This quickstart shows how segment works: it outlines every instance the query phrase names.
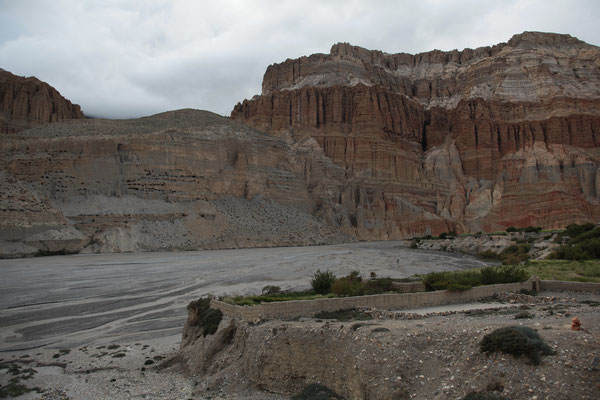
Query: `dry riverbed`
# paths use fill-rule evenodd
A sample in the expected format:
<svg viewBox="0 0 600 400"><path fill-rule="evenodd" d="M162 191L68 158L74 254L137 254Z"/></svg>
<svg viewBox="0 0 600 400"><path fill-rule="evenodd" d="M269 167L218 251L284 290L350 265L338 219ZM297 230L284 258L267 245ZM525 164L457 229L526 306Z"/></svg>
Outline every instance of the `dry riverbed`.
<svg viewBox="0 0 600 400"><path fill-rule="evenodd" d="M471 391L493 390L512 399L596 399L600 389L598 382L600 372L593 362L599 354L598 337L600 330L600 295L569 293L542 293L538 296L512 295L499 296L487 302L460 307L422 309L397 312L367 310L375 319L368 321L344 321L308 319L294 322L267 321L254 328L272 332L286 324L288 332L331 332L338 336L347 333L355 348L337 356L349 358L341 363L369 365L372 361L381 367L381 375L360 377L370 385L380 385L379 393L385 393L388 386L410 398L456 399ZM255 385L268 386L248 379L241 371L233 368L208 376L183 374L180 364L169 362L177 353L180 343L172 337L131 343L118 343L62 349L36 349L2 352L0 377L3 387L12 378L21 378L20 383L30 388L39 387L42 393L33 391L18 398L33 399L283 399L289 396L258 391ZM556 355L544 357L541 366L532 366L526 359L500 354L485 355L479 352L478 343L485 334L498 327L507 325L524 325L537 329L541 335L556 351ZM587 331L571 331L570 326L571 317L578 315ZM374 344L378 346L377 354L370 356ZM391 360L395 369L387 369ZM323 357L330 356L324 350ZM394 376L396 367L401 367Z"/></svg>

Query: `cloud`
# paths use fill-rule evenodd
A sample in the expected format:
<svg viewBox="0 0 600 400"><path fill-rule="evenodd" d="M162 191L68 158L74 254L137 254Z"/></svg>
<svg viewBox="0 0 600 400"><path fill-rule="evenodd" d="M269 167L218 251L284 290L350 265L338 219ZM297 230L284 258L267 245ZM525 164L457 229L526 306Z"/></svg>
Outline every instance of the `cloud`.
<svg viewBox="0 0 600 400"><path fill-rule="evenodd" d="M20 75L34 75L56 87L64 96L80 104L87 115L115 118L135 117L185 107L204 108L227 116L235 103L260 92L262 75L269 64L318 52L328 52L331 45L341 41L388 52L422 52L436 48L446 50L492 45L509 39L513 34L528 30L552 31L571 34L593 44L600 44L600 6L594 1L515 0L503 1L466 0L462 1L311 1L224 0L217 2L187 0L171 1L147 0L113 1L23 1L0 0L0 67Z"/></svg>

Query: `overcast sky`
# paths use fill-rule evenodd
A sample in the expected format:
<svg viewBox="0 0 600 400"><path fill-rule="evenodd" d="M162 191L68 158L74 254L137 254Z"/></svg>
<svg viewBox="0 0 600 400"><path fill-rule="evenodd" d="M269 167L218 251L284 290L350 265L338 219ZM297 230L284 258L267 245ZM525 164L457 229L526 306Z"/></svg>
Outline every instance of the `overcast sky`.
<svg viewBox="0 0 600 400"><path fill-rule="evenodd" d="M472 48L505 42L514 34L529 30L568 33L592 44L600 45L600 0L496 0L342 1L312 0L276 1L126 0L121 1L61 0L0 0L0 67L18 75L35 76L57 88L63 96L81 105L85 115L112 118L136 117L179 108L200 108L227 115L237 102L260 93L262 77L267 65L314 53L328 53L332 43L345 42L390 53Z"/></svg>

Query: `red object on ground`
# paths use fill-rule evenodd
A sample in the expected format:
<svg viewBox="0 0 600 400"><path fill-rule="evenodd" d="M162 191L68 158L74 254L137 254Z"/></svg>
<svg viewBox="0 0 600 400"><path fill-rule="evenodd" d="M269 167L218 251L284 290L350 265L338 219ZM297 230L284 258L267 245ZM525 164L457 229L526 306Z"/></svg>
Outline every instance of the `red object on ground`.
<svg viewBox="0 0 600 400"><path fill-rule="evenodd" d="M579 317L574 317L573 319L572 317L572 322L571 329L574 330L580 330L581 328L581 323L578 318Z"/></svg>

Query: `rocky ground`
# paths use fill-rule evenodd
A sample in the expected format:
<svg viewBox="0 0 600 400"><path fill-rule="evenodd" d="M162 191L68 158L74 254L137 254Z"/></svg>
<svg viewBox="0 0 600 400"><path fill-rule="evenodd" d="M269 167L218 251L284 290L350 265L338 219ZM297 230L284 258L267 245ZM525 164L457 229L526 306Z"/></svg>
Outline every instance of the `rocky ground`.
<svg viewBox="0 0 600 400"><path fill-rule="evenodd" d="M515 232L510 233L491 234L485 233L462 236L450 237L443 239L426 239L411 241L420 249L454 252L475 255L490 251L499 254L512 245L526 244L530 246L528 253L531 259L546 259L562 242L556 233L546 232L535 233Z"/></svg>
<svg viewBox="0 0 600 400"><path fill-rule="evenodd" d="M267 321L252 325L222 321L216 334L193 342L184 338L184 346L178 351L178 343L167 343L160 340L63 349L51 349L5 352L1 354L0 382L5 386L12 377L29 388L39 387L42 393L30 392L20 399L285 399L311 382L324 384L349 399L459 399L471 392L493 392L511 399L597 399L600 370L596 360L600 353L600 295L544 292L536 296L507 294L499 296L480 307L467 306L461 312L452 307L396 312L364 309L373 319L344 321L311 318L293 321ZM555 351L556 355L543 357L541 365L534 365L526 359L498 353L484 354L479 351L479 343L484 335L499 327L518 325L534 328ZM572 316L578 316L585 331L572 331L570 326Z"/></svg>
<svg viewBox="0 0 600 400"><path fill-rule="evenodd" d="M236 394L253 385L284 395L296 394L309 383L321 383L348 399L459 399L472 392L493 392L511 399L596 399L600 392L598 367L600 322L599 295L543 293L538 296L504 295L492 300L504 303L501 307L481 310L424 312L391 312L364 310L374 318L370 320L343 321L310 319L298 321L267 321L254 326L224 322L214 336L186 343L185 337L181 355L188 370L198 376L199 382L195 392L199 398L227 398L228 393ZM499 353L485 354L480 352L479 344L483 336L498 328L510 325L526 326L536 329L544 340L555 350L556 355L544 357L540 365L534 365L527 359ZM582 322L586 331L570 330L571 318L576 314Z"/></svg>

